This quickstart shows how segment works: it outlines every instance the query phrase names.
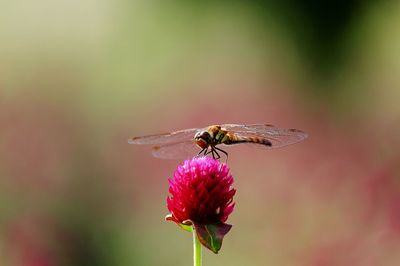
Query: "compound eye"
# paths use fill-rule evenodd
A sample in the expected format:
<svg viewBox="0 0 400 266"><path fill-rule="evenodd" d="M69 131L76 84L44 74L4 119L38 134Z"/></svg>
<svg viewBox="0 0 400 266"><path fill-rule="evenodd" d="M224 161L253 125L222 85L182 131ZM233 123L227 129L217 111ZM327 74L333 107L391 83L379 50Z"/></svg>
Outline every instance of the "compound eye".
<svg viewBox="0 0 400 266"><path fill-rule="evenodd" d="M202 132L197 132L195 135L195 139L198 140L202 140L206 142L210 142L209 141L211 138L210 134L206 131L200 131Z"/></svg>
<svg viewBox="0 0 400 266"><path fill-rule="evenodd" d="M211 137L212 136L208 133L210 132L204 131L201 133L201 138L205 140L209 140Z"/></svg>

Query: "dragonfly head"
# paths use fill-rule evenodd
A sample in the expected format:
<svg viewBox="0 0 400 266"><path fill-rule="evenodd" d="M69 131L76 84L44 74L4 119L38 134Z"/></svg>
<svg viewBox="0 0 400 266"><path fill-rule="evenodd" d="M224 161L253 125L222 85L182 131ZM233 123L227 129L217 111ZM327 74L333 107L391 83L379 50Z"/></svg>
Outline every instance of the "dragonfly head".
<svg viewBox="0 0 400 266"><path fill-rule="evenodd" d="M204 130L196 133L194 138L196 143L199 147L204 148L208 147L212 142L213 141L212 137L208 131Z"/></svg>

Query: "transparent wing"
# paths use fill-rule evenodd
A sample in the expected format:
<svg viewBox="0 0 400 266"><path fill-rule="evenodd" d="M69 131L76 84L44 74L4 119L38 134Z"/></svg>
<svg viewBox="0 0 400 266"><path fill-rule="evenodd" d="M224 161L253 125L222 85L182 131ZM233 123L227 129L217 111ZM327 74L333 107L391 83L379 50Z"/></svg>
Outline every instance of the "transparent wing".
<svg viewBox="0 0 400 266"><path fill-rule="evenodd" d="M153 147L152 152L153 156L158 158L169 159L187 159L192 157L198 154L198 153L201 149L197 146L193 140L182 142L162 145Z"/></svg>
<svg viewBox="0 0 400 266"><path fill-rule="evenodd" d="M267 148L277 148L293 144L303 140L307 138L308 134L299 130L295 129L290 129L278 128L271 125L265 124L253 124L247 125L229 124L225 124L220 126L230 132L233 132L237 137L241 137L245 138L247 137L256 138L260 138L265 139L270 141L272 145Z"/></svg>
<svg viewBox="0 0 400 266"><path fill-rule="evenodd" d="M273 125L269 124L247 124L249 125L241 124L224 124L220 126L229 131L252 131L260 129L265 129L278 128Z"/></svg>
<svg viewBox="0 0 400 266"><path fill-rule="evenodd" d="M128 140L129 145L130 144L160 144L175 143L187 141L193 139L196 132L202 129L192 128L193 129L188 129L177 131L170 133L159 134L143 136L133 137Z"/></svg>

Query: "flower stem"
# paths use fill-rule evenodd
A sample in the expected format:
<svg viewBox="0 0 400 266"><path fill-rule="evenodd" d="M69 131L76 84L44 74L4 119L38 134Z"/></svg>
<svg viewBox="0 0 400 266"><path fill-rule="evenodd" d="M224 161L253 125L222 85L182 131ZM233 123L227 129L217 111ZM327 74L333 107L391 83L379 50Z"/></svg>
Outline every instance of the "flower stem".
<svg viewBox="0 0 400 266"><path fill-rule="evenodd" d="M192 229L193 235L193 258L194 266L201 266L202 264L202 249L201 244L196 233L194 226L193 227L193 231Z"/></svg>

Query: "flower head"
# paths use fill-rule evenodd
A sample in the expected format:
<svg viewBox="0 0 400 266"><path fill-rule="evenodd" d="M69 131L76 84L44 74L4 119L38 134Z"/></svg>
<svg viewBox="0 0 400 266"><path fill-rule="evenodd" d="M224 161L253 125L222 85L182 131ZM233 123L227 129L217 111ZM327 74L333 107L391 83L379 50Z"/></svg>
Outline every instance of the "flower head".
<svg viewBox="0 0 400 266"><path fill-rule="evenodd" d="M229 174L229 168L225 165L216 160L209 157L196 157L190 160L186 160L183 164L178 166L173 177L169 179L169 189L170 195L167 199L167 205L171 214L166 219L173 221L180 225L193 225L202 244L209 248L217 253L221 245L223 236L230 230L231 225L225 224L225 222L234 209L233 197L236 190L232 188L233 180L232 175ZM210 243L214 241L218 241L215 243Z"/></svg>

